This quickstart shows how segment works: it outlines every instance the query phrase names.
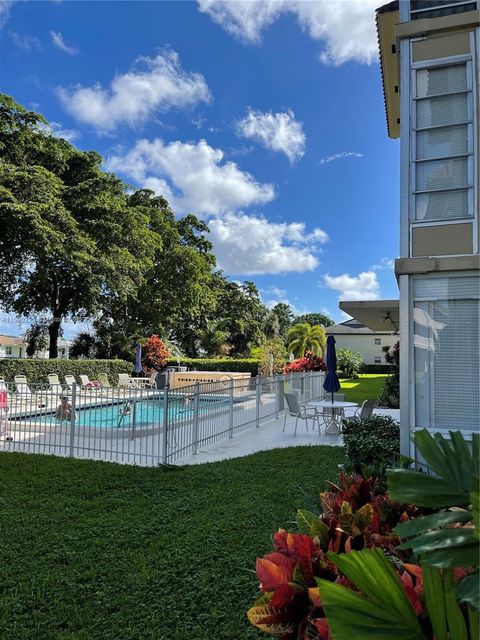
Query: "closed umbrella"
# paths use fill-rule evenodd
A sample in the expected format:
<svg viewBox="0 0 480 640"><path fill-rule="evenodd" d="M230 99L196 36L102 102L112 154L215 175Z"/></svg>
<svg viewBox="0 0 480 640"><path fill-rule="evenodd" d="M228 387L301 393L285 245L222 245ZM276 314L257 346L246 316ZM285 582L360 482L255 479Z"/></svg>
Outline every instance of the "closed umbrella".
<svg viewBox="0 0 480 640"><path fill-rule="evenodd" d="M137 375L141 373L142 369L142 345L139 343L137 343L136 348L134 373L138 374Z"/></svg>
<svg viewBox="0 0 480 640"><path fill-rule="evenodd" d="M334 401L334 393L338 391L341 387L336 371L336 365L337 367L336 358L335 339L333 335L329 335L327 339L327 357L326 355L327 373L322 387L328 392L331 392L332 404Z"/></svg>

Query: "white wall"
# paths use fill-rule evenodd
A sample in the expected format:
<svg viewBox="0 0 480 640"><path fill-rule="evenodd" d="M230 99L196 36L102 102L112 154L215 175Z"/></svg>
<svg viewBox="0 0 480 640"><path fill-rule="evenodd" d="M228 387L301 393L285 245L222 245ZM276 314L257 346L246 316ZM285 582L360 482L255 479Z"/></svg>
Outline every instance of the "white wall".
<svg viewBox="0 0 480 640"><path fill-rule="evenodd" d="M26 357L25 350L26 352L26 345L20 346L11 346L11 353L7 353L7 347L4 345L0 345L0 359L11 358L15 358Z"/></svg>
<svg viewBox="0 0 480 640"><path fill-rule="evenodd" d="M386 365L385 358L382 349L385 346L392 347L398 340L398 335L347 334L334 334L337 350L346 348L359 353L362 355L364 363L369 365L377 364ZM375 339L380 341L380 345L375 345ZM380 358L380 362L375 362L375 358Z"/></svg>

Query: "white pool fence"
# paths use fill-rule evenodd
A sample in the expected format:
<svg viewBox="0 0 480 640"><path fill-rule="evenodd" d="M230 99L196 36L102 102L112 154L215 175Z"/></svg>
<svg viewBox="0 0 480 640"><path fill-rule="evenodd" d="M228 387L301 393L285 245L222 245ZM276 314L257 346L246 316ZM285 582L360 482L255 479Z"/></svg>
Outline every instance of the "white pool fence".
<svg viewBox="0 0 480 640"><path fill-rule="evenodd" d="M184 457L197 453L200 447L204 448L249 429L261 428L263 423L282 416L286 409L285 392L294 392L300 404L324 397L323 383L325 374L321 372L309 372L242 379L232 379L226 374L221 381L195 384L174 389L167 387L163 389L138 388L133 384L128 387L85 387L77 384L51 385L6 383L0 390L0 450L59 455L149 466L174 463Z"/></svg>

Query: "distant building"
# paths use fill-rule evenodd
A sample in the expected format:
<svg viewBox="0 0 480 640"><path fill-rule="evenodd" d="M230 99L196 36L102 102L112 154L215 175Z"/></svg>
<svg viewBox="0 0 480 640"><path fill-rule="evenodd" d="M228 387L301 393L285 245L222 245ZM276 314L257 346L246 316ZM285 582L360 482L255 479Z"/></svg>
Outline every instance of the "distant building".
<svg viewBox="0 0 480 640"><path fill-rule="evenodd" d="M27 358L27 343L23 336L12 336L0 335L0 359ZM59 338L58 343L58 359L68 359L71 343L72 342L63 338ZM38 359L48 359L48 348L38 352L34 357Z"/></svg>
<svg viewBox="0 0 480 640"><path fill-rule="evenodd" d="M17 337L4 335L0 335L0 359L22 358L26 356L26 346L27 346L22 337Z"/></svg>
<svg viewBox="0 0 480 640"><path fill-rule="evenodd" d="M398 340L398 336L393 334L392 331L374 331L353 318L344 322L327 327L325 329L326 335L334 335L336 343L336 349L349 349L361 354L365 364L370 365L385 365L385 359L383 351L384 346L392 347Z"/></svg>

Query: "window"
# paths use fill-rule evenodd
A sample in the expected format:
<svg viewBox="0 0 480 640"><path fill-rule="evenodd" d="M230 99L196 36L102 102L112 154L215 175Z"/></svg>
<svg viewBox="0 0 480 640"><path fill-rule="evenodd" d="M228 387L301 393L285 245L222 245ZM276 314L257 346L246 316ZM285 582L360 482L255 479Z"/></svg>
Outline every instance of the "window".
<svg viewBox="0 0 480 640"><path fill-rule="evenodd" d="M374 363L377 364L381 364L381 358L379 357L375 357L374 359Z"/></svg>
<svg viewBox="0 0 480 640"><path fill-rule="evenodd" d="M474 11L477 7L477 2L474 0L411 0L410 5L410 16L412 20L426 18L431 18L460 13L467 11Z"/></svg>
<svg viewBox="0 0 480 640"><path fill-rule="evenodd" d="M479 429L480 395L480 340L480 280L479 276L461 275L459 276L419 278L413 281L414 306L413 310L414 336L415 426L436 429L459 429L474 431Z"/></svg>
<svg viewBox="0 0 480 640"><path fill-rule="evenodd" d="M473 80L471 61L467 60L446 66L431 66L413 70L412 139L411 156L412 160L411 183L413 221L420 222L454 220L473 216L474 133L472 84Z"/></svg>
<svg viewBox="0 0 480 640"><path fill-rule="evenodd" d="M375 338L374 340L374 344L377 345L381 345L381 339L379 338Z"/></svg>
<svg viewBox="0 0 480 640"><path fill-rule="evenodd" d="M10 346L6 346L5 349L5 355L7 356L11 356L13 352L12 347Z"/></svg>

